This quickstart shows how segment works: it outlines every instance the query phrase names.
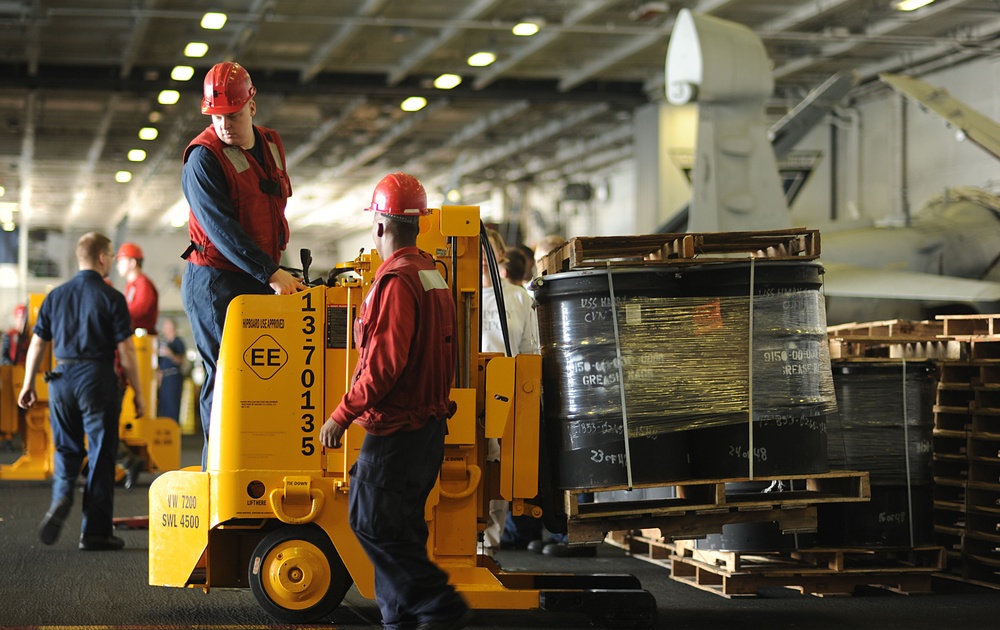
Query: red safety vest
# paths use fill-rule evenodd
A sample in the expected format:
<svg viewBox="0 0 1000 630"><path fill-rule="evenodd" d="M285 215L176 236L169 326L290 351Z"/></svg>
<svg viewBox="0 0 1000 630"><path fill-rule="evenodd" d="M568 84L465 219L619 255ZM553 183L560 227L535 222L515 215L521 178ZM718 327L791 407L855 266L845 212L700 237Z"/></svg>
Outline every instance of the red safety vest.
<svg viewBox="0 0 1000 630"><path fill-rule="evenodd" d="M191 141L184 153L185 163L193 147L200 145L212 151L225 173L232 202L237 214L237 218L246 233L260 249L278 263L288 240L289 228L284 213L287 200L292 194L290 181L285 168L285 156L281 139L275 131L263 127L255 126L264 142L263 152L266 169L262 168L249 152L241 148L228 145L220 140L210 124L204 131ZM189 217L189 236L193 246L188 259L195 264L234 271L242 270L224 257L210 240L192 211Z"/></svg>

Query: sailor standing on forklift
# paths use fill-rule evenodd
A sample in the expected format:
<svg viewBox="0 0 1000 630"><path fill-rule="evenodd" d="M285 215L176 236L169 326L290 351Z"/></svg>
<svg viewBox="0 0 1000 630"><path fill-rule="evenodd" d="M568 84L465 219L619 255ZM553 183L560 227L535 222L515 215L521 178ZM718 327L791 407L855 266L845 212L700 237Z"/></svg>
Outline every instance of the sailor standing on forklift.
<svg viewBox="0 0 1000 630"><path fill-rule="evenodd" d="M80 550L117 550L124 547L124 540L113 535L114 485L121 401L114 364L116 349L122 367L135 392L136 417L144 416L145 406L140 387L136 354L132 339L133 330L124 296L104 281L113 266L115 258L110 239L102 234L91 232L80 237L76 250L80 271L70 280L52 290L41 304L27 353L24 384L18 399L19 406L27 410L38 401L35 379L48 345L52 343L57 369L48 373L50 417L55 448L52 499L49 510L39 525L41 543L50 545L56 542L73 501L74 487L85 457L89 460L83 499L83 518L79 546Z"/></svg>
<svg viewBox="0 0 1000 630"><path fill-rule="evenodd" d="M428 530L424 515L426 501L436 482L443 459L447 421L457 408L449 396L455 370L456 312L451 292L431 258L416 247L420 216L428 214L425 189L412 175L393 173L378 183L369 210L374 213L372 236L377 251L384 258L356 320L354 334L360 353L351 387L320 431L320 442L328 448L339 448L344 431L355 421L367 431L357 462L350 470L349 523L373 565L375 574L375 592L384 628L460 629L470 622L473 614L448 581L448 576L427 557Z"/></svg>
<svg viewBox="0 0 1000 630"><path fill-rule="evenodd" d="M182 301L206 372L200 395L200 411L205 440L201 467L206 467L216 367L227 309L233 297L246 294L290 294L306 289L301 280L279 267L280 256L289 241L289 229L284 213L287 200L292 193L282 142L276 131L254 125L256 90L247 71L239 63L223 62L212 67L205 77L201 112L211 116L211 124L190 142L184 154L182 188L190 206L189 227L190 245L182 255L188 262L182 283Z"/></svg>

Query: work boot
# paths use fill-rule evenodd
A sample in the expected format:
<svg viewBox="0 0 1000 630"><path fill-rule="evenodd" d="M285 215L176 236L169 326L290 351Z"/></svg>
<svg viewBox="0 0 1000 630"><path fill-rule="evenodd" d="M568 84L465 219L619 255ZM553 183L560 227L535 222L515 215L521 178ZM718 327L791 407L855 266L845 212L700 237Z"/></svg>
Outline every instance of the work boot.
<svg viewBox="0 0 1000 630"><path fill-rule="evenodd" d="M417 630L459 630L466 627L472 620L474 616L474 611L470 610L466 610L463 614L454 619L446 621L426 621L421 623L417 626Z"/></svg>
<svg viewBox="0 0 1000 630"><path fill-rule="evenodd" d="M38 531L39 537L42 543L46 545L52 545L58 538L61 532L64 522L72 504L71 499L63 497L59 500L46 514L40 523Z"/></svg>
<svg viewBox="0 0 1000 630"><path fill-rule="evenodd" d="M125 489L132 489L137 484L140 473L143 467L143 461L137 458L127 465L124 482Z"/></svg>
<svg viewBox="0 0 1000 630"><path fill-rule="evenodd" d="M124 548L125 544L124 540L113 535L99 536L81 535L79 546L79 550L90 551L104 551L119 550Z"/></svg>

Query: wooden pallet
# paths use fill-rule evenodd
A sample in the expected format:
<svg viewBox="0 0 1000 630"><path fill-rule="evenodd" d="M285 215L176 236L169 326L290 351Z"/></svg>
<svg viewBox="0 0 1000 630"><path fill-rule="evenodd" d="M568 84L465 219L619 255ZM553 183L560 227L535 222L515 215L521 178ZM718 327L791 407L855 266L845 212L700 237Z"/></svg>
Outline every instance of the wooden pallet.
<svg viewBox="0 0 1000 630"><path fill-rule="evenodd" d="M962 340L982 339L993 338L1000 341L1000 314L978 314L974 315L938 315L935 319L943 322L944 335Z"/></svg>
<svg viewBox="0 0 1000 630"><path fill-rule="evenodd" d="M602 543L606 532L658 527L665 536L675 538L693 538L721 532L724 525L735 523L776 521L783 532L810 532L816 530L816 505L822 503L862 502L870 500L869 472L865 471L832 471L808 475L789 475L748 478L702 479L679 481L656 485L650 484L636 487L653 487L674 486L676 496L642 501L582 502L580 496L596 489L564 490L564 502L570 544ZM744 484L750 481L767 483L775 481L791 482L795 487L804 489L765 493L734 490L726 485ZM599 490L624 490L623 485Z"/></svg>
<svg viewBox="0 0 1000 630"><path fill-rule="evenodd" d="M881 339L886 338L893 339L900 338L935 339L944 334L944 323L940 321L894 319L871 322L853 322L828 327L828 332L831 337L848 338L864 337Z"/></svg>
<svg viewBox="0 0 1000 630"><path fill-rule="evenodd" d="M892 548L822 548L772 552L707 551L679 544L679 553L671 558L671 578L727 598L756 596L762 588L782 587L817 596L850 596L860 586L873 586L904 594L924 594L932 592L931 583L934 574L944 568L946 560L944 547Z"/></svg>
<svg viewBox="0 0 1000 630"><path fill-rule="evenodd" d="M943 337L944 323L935 321L896 320L860 323L856 322L827 327L831 359L879 359L883 358L915 360L928 359L944 360L962 358L962 347L959 342Z"/></svg>
<svg viewBox="0 0 1000 630"><path fill-rule="evenodd" d="M740 232L647 234L631 236L595 237L576 237L548 254L539 263L538 274L543 275L589 268L659 265L668 266L699 264L714 262L735 262L742 259L793 260L800 261L817 259L820 255L820 231L801 228L787 230Z"/></svg>

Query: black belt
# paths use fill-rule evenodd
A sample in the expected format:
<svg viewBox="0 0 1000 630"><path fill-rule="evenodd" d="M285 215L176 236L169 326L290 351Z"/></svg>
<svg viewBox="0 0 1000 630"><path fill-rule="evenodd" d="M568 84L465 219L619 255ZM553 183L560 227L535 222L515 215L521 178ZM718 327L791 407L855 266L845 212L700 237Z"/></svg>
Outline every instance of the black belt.
<svg viewBox="0 0 1000 630"><path fill-rule="evenodd" d="M111 360L104 359L88 358L82 358L68 359L56 358L56 363L66 365L71 365L85 363L112 363Z"/></svg>

